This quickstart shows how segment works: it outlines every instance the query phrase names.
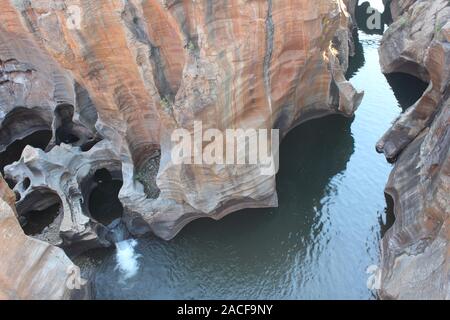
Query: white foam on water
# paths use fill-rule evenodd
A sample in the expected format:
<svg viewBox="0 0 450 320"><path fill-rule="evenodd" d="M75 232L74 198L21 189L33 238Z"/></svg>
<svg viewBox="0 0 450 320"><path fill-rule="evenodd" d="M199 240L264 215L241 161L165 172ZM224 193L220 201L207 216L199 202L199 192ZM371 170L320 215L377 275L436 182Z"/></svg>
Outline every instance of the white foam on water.
<svg viewBox="0 0 450 320"><path fill-rule="evenodd" d="M136 253L135 248L138 243L134 238L129 240L123 241L116 243L116 261L117 263L116 270L119 270L122 276L122 280L127 280L135 276L139 270L139 259L141 255Z"/></svg>

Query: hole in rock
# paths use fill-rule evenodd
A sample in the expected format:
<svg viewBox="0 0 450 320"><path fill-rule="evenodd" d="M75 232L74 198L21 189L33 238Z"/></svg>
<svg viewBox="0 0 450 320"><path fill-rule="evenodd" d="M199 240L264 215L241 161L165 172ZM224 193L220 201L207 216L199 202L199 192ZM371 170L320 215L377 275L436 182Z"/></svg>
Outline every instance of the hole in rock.
<svg viewBox="0 0 450 320"><path fill-rule="evenodd" d="M385 219L380 221L381 236L384 237L384 236L388 230L392 227L395 222L394 204L394 200L389 194L385 193L386 203L385 215Z"/></svg>
<svg viewBox="0 0 450 320"><path fill-rule="evenodd" d="M15 162L19 160L21 156L23 151L27 145L44 150L46 148L52 137L52 133L51 130L41 130L33 133L29 135L23 139L15 141L8 146L5 151L0 154L0 166L2 174L4 174L4 167Z"/></svg>
<svg viewBox="0 0 450 320"><path fill-rule="evenodd" d="M55 245L60 244L59 227L62 220L61 200L57 194L50 190L45 188L37 188L30 193L24 198L18 201L16 205L20 223L25 233L26 234Z"/></svg>
<svg viewBox="0 0 450 320"><path fill-rule="evenodd" d="M72 144L78 142L80 139L75 135L68 130L67 130L64 128L58 128L56 132L57 138L57 143L58 145L62 143L68 144Z"/></svg>
<svg viewBox="0 0 450 320"><path fill-rule="evenodd" d="M56 135L56 144L59 145L62 143L68 144L72 144L77 142L81 139L73 132L73 125L72 120L74 113L74 106L63 104L65 105L60 105L56 108L55 113L56 120L57 124Z"/></svg>
<svg viewBox="0 0 450 320"><path fill-rule="evenodd" d="M13 180L8 178L4 178L5 181L11 190L13 190L16 185L17 185L16 181Z"/></svg>
<svg viewBox="0 0 450 320"><path fill-rule="evenodd" d="M393 91L395 96L399 103L399 105L402 109L404 111L417 102L422 96L427 88L429 84L412 75L398 72L399 73L392 73L386 75L387 80Z"/></svg>
<svg viewBox="0 0 450 320"><path fill-rule="evenodd" d="M90 137L88 141L80 147L83 152L86 152L92 149L97 143L101 141L101 139L94 137Z"/></svg>
<svg viewBox="0 0 450 320"><path fill-rule="evenodd" d="M31 182L29 178L25 178L23 182L23 186L24 190L26 190L30 187L31 183Z"/></svg>
<svg viewBox="0 0 450 320"><path fill-rule="evenodd" d="M106 169L98 169L92 178L94 186L88 197L88 204L91 217L103 225L107 226L117 219L121 218L123 213L123 207L118 196L123 184L123 182L120 174L112 173Z"/></svg>
<svg viewBox="0 0 450 320"><path fill-rule="evenodd" d="M36 210L27 212L22 215L24 221L22 227L26 235L33 236L39 235L44 232L45 229L53 223L60 213L60 204L55 204L44 210Z"/></svg>
<svg viewBox="0 0 450 320"><path fill-rule="evenodd" d="M63 143L81 147L82 152L88 151L96 144L102 140L94 134L91 129L87 128L83 124L79 123L75 123L73 120L74 112L74 108L72 105L62 104L64 105L59 105L55 111L55 124L57 128L55 134L56 132L56 144L59 145Z"/></svg>

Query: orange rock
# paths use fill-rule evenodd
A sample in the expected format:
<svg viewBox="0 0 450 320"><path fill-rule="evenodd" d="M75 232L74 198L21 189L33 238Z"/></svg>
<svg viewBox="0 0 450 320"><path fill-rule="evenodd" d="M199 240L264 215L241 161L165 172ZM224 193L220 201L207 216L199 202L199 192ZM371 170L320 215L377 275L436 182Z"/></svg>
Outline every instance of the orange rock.
<svg viewBox="0 0 450 320"><path fill-rule="evenodd" d="M301 122L331 114L352 115L363 97L344 78L351 46L349 29L350 17L342 0L285 0L177 1L139 0L121 1L40 0L20 1L0 0L0 61L15 59L14 67L25 66L21 80L13 79L13 73L5 71L6 82L0 84L0 101L10 101L0 121L0 145L4 149L18 139L24 128L29 128L27 135L42 127L52 131L53 137L46 152L27 147L20 161L5 168L6 175L21 182L14 189L23 197L18 203L21 209L35 191L44 188L59 197L65 211L60 230L66 243L101 243L96 232L100 224L88 213L86 185L96 170L102 168L114 169L124 180L119 197L124 209L124 218L134 235L151 231L165 239L173 238L188 222L201 217L220 218L241 208L277 206L275 175L261 177L259 165L177 165L172 162L170 136L174 129L182 127L192 132L194 121L201 121L205 129L280 129L281 137ZM157 185L161 192L156 200L144 193L155 178L144 171L160 152L161 156ZM26 102L22 118L15 114L20 98ZM24 179L30 179L28 188L23 187Z"/></svg>

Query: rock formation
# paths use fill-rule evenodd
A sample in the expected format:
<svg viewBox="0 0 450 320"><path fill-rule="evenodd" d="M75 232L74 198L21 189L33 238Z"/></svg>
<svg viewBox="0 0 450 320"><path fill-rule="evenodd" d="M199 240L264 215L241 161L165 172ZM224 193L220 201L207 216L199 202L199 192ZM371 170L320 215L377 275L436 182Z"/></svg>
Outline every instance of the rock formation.
<svg viewBox="0 0 450 320"><path fill-rule="evenodd" d="M0 274L0 300L5 299L63 299L86 298L89 293L88 288L83 284L79 290L69 288L66 284L70 283L70 278L77 269L66 255L63 250L41 241L26 236L20 226L15 209L15 195L8 187L4 180L0 177Z"/></svg>
<svg viewBox="0 0 450 320"><path fill-rule="evenodd" d="M446 0L413 1L393 1L389 3L395 21L384 35L380 49L380 60L384 73L400 72L409 74L429 83L429 87L420 99L403 114L398 119L377 145L378 151L383 152L390 161L395 161L395 166L385 191L394 199L396 221L384 237L382 243L381 285L380 296L386 299L450 299L450 291L450 131L450 3Z"/></svg>
<svg viewBox="0 0 450 320"><path fill-rule="evenodd" d="M179 165L172 162L170 136L174 129L183 128L193 133L195 121L201 121L204 129L279 129L282 137L291 129L303 121L335 113L351 117L363 97L344 78L351 49L349 34L350 17L342 0L212 1L132 0L92 1L70 0L0 0L0 150L3 156L18 142L40 132L51 133L48 143L28 143L17 159L3 160L5 176L16 194L19 219L26 221L29 211L39 211L55 204L61 207L59 215L45 231L51 244L79 251L110 244L107 239L108 228L94 217L89 209L90 192L95 188L93 178L99 170L106 169L123 184L118 196L123 207L123 219L134 236L151 232L165 239L173 238L189 221L203 217L218 219L241 208L277 206L275 174L262 176L260 165ZM3 232L22 233L17 229L2 225ZM5 264L14 264L17 257L11 257Z"/></svg>

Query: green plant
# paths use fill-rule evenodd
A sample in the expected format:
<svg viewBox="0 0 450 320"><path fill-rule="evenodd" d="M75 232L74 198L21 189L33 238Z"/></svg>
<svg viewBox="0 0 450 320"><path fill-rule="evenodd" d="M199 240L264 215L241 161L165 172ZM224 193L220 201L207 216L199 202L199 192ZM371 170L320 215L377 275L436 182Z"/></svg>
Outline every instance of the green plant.
<svg viewBox="0 0 450 320"><path fill-rule="evenodd" d="M171 111L171 108L172 104L169 98L167 97L163 97L161 100L160 104L164 111L169 112Z"/></svg>

